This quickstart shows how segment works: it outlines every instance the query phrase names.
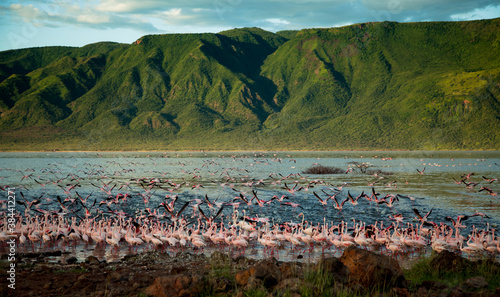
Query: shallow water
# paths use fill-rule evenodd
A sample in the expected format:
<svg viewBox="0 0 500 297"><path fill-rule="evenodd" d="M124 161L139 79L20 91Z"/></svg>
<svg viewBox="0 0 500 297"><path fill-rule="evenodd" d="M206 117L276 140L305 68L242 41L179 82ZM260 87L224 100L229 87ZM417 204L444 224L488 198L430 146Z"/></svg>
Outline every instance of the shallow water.
<svg viewBox="0 0 500 297"><path fill-rule="evenodd" d="M254 190L260 199L269 200L274 196L288 195L289 199L283 201L301 204L296 208L275 201L265 206L241 204L238 209L240 217L243 213L252 217L268 218L273 223L291 222L300 223L303 218L313 224L328 222L337 224L341 221L361 221L371 224L381 220L386 227L392 223L388 216L402 213L405 223L417 223L412 208L417 208L423 215L432 209L429 220L451 224L445 218L449 216L455 218L459 215L471 215L477 211L487 214L490 218L471 217L464 223L469 231L472 226L479 228L497 227L500 221L500 198L479 189L486 186L496 194L500 189L500 184L497 180L490 183L482 178L500 178L500 152L261 152L139 152L117 153L52 152L48 153L0 153L0 185L14 187L17 201L23 201L21 194L29 201L38 198L43 202L37 206L45 210L57 211L60 207L56 197L75 199L77 193L84 198L89 195L87 207L95 200L99 203L109 196L104 192L111 189L111 195L115 197L119 193L132 195L126 201L108 206L115 211L121 211L132 217L143 213L146 208L164 214L159 204L166 201L166 196L178 195L176 211L186 202L195 199L205 200L205 194L214 203L230 202L241 194L252 199ZM349 191L354 198L363 192L370 195L372 187L368 185L376 181L374 188L383 197L388 194L401 194L415 199L401 198L391 208L384 204L379 205L362 198L356 206L346 203L341 211L334 208L332 199L325 208L312 193L314 192L324 199L335 192L334 188L343 187L337 199L343 202ZM102 259L117 259L128 253L128 248L122 247L118 252L80 245L72 251L81 259L92 253ZM154 188L149 192L151 196L146 204L140 195L147 195L146 188L134 181L141 178L159 178L163 183L163 188ZM337 167L348 173L321 175L304 174L305 169L318 165ZM103 205L92 209L92 215L111 216L107 208ZM464 181L479 183L474 187L466 188L465 183L458 184L454 182L469 174L470 178ZM248 249L246 256L265 257L261 248ZM199 205L207 215L215 214L219 208L210 209L206 204ZM285 250L279 254L281 258L297 259L298 253L290 254ZM183 212L186 217L197 216L196 209L189 207ZM84 216L84 208L75 204L73 210L80 216ZM234 208L230 206L225 206L222 215L230 216ZM20 214L25 214L25 207L18 203L15 209ZM296 185L305 189L291 193L284 185L291 189ZM321 247L316 247L311 258L321 254ZM368 173L362 173L357 165L367 166ZM322 181L312 187L306 188L313 180ZM5 189L1 200L8 199ZM173 183L182 185L176 190ZM2 202L3 212L8 205ZM377 177L369 173L380 172ZM32 210L30 216L38 214ZM421 175L417 170L425 170Z"/></svg>

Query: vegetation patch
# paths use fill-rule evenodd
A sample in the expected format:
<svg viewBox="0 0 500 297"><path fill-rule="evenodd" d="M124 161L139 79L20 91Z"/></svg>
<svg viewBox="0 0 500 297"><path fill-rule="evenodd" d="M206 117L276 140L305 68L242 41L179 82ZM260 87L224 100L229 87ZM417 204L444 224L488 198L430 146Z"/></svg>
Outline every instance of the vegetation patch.
<svg viewBox="0 0 500 297"><path fill-rule="evenodd" d="M302 173L307 174L340 174L345 173L345 170L341 169L337 167L331 166L316 165L311 167L310 167L303 171Z"/></svg>

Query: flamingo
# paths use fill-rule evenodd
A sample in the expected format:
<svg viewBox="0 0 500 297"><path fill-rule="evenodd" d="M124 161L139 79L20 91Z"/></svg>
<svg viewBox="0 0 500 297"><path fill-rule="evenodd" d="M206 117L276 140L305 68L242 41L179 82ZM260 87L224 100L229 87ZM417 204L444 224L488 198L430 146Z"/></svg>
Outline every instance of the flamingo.
<svg viewBox="0 0 500 297"><path fill-rule="evenodd" d="M487 215L481 212L478 212L476 209L475 212L471 215L470 216L470 217L479 216L482 218L489 218L487 219L491 218Z"/></svg>
<svg viewBox="0 0 500 297"><path fill-rule="evenodd" d="M482 176L483 180L489 183L490 184L496 181L498 181L498 179L496 178L488 178L484 176Z"/></svg>
<svg viewBox="0 0 500 297"><path fill-rule="evenodd" d="M28 201L25 197L23 193L24 192L20 192L21 197L23 198L24 202L22 201L17 201L17 203L23 205L25 208L25 212L29 212L33 206L33 205L37 205L41 203L43 201L39 200L44 196L42 195L37 199L32 200L34 201Z"/></svg>
<svg viewBox="0 0 500 297"><path fill-rule="evenodd" d="M163 241L159 239L159 238L154 235L152 236L151 237L151 241L155 246L157 248L162 246L163 245Z"/></svg>
<svg viewBox="0 0 500 297"><path fill-rule="evenodd" d="M366 196L364 192L364 191L354 199L351 195L349 190L348 192L348 196L347 194L350 203L355 206L358 205L358 201L361 197L365 197Z"/></svg>
<svg viewBox="0 0 500 297"><path fill-rule="evenodd" d="M451 221L454 227L457 228L466 228L466 226L461 223L463 221L468 219L469 217L466 215L461 215L457 216L456 220L449 216L445 217L446 220Z"/></svg>
<svg viewBox="0 0 500 297"><path fill-rule="evenodd" d="M284 186L286 186L282 188L287 190L287 191L293 195L294 195L294 193L303 190L301 189L305 189L301 186L298 187L300 188L297 188L298 184L297 182L293 187L293 188L290 189L286 183L284 183Z"/></svg>
<svg viewBox="0 0 500 297"><path fill-rule="evenodd" d="M300 207L299 208L303 209L303 208L300 204L296 203L288 202L281 202L281 205L285 205L290 206L294 208Z"/></svg>
<svg viewBox="0 0 500 297"><path fill-rule="evenodd" d="M487 191L490 195L495 196L499 195L498 194L498 193L493 191L491 188L482 186L478 192Z"/></svg>
<svg viewBox="0 0 500 297"><path fill-rule="evenodd" d="M319 200L322 205L326 208L328 200L328 198L323 200L324 199L321 199L317 193L313 191L314 196Z"/></svg>
<svg viewBox="0 0 500 297"><path fill-rule="evenodd" d="M106 242L115 248L118 249L119 243L119 242L116 238L112 236L110 237L106 236L105 238Z"/></svg>
<svg viewBox="0 0 500 297"><path fill-rule="evenodd" d="M432 209L423 216L421 216L418 210L414 208L413 207L413 212L418 216L416 217L415 217L418 221L422 223L427 221L428 216L430 215L433 209Z"/></svg>
<svg viewBox="0 0 500 297"><path fill-rule="evenodd" d="M350 199L348 198L347 198L344 200L339 204L335 196L336 195L332 196L332 200L333 199L335 203L334 208L340 211L341 213L342 211L342 209L345 203L346 202Z"/></svg>
<svg viewBox="0 0 500 297"><path fill-rule="evenodd" d="M33 245L33 250L36 242L40 242L41 240L40 235L39 237L39 232L33 229L31 232L32 233L28 233L28 237L30 241L31 241Z"/></svg>
<svg viewBox="0 0 500 297"><path fill-rule="evenodd" d="M466 253L468 256L469 258L472 255L474 255L480 252L480 250L476 248L469 245L463 247L463 242L460 242L460 246L459 248L462 253Z"/></svg>
<svg viewBox="0 0 500 297"><path fill-rule="evenodd" d="M395 254L399 253L403 251L403 248L400 242L396 241L390 241L390 242L386 244L386 248L392 252L394 254Z"/></svg>
<svg viewBox="0 0 500 297"><path fill-rule="evenodd" d="M386 203L387 206L391 208L394 207L394 202L400 201L399 200L397 195L393 195L389 194L380 200L380 201L384 203ZM386 200L386 198L389 198L389 201Z"/></svg>

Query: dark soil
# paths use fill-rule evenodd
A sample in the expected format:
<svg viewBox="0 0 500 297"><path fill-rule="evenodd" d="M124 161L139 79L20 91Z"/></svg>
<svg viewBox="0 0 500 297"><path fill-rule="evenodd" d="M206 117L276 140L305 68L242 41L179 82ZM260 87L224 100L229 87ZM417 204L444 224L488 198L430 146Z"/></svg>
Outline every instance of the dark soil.
<svg viewBox="0 0 500 297"><path fill-rule="evenodd" d="M8 288L8 283L4 273L9 269L9 262L4 261L0 262L4 276L0 280L0 296L136 296L144 292L147 287L151 285L157 277L182 273L190 271L196 271L204 274L210 267L209 259L202 254L198 255L187 253L180 253L175 258L163 253L151 252L141 254L125 257L119 261L111 263L100 262L96 258L91 256L86 259L86 263L66 264L44 262L44 254L30 254L20 258L16 266L15 290Z"/></svg>
<svg viewBox="0 0 500 297"><path fill-rule="evenodd" d="M24 254L18 255L15 270L15 290L10 289L6 274L11 263L3 259L0 264L3 275L0 279L0 296L146 296L147 288L151 287L158 277L190 275L200 275L209 279L211 288L220 287L220 296L243 296L243 291L253 286L251 280L245 281L246 286L237 287L245 275L244 271L249 271L262 265L266 260L256 260L240 257L233 259L216 251L209 258L203 254L197 254L186 252L179 253L174 257L155 251L152 251L125 257L118 261L107 263L90 255L84 262L78 263L75 257L66 259L65 263L54 263L46 261L61 254L60 252ZM500 288L493 290L486 290L479 279L471 278L468 286L453 288L435 281L427 281L414 287L411 291L406 288L394 288L387 292L392 296L500 296ZM281 283L272 285L269 296L275 296L282 288L288 289L300 284L304 287L304 271L309 270L316 265L296 262L276 262L279 266ZM434 263L438 269L444 265L450 268L451 262L444 257L439 258L446 263ZM332 274L339 273L343 270L323 263L325 269L331 266ZM206 294L214 294L217 290L211 292L201 291ZM268 273L264 269L256 273ZM263 281L257 284L267 286ZM231 278L236 275L236 283ZM472 291L468 287L478 287ZM297 294L292 296L301 296Z"/></svg>

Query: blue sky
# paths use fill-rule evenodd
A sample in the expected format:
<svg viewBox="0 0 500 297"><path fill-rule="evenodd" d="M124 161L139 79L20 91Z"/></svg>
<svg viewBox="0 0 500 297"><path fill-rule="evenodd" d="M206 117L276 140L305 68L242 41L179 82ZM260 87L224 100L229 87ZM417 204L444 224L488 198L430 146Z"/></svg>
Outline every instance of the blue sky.
<svg viewBox="0 0 500 297"><path fill-rule="evenodd" d="M500 4L498 0L346 0L310 0L306 1L292 0L206 0L79 0L75 1L63 0L4 0L0 5L0 51L19 48L60 45L69 46L80 46L101 41L111 41L125 43L131 43L143 35L152 34L175 33L216 32L234 28L247 27L259 27L270 31L287 30L318 27L336 27L365 22L380 21L414 22L423 21L455 21L500 18Z"/></svg>

